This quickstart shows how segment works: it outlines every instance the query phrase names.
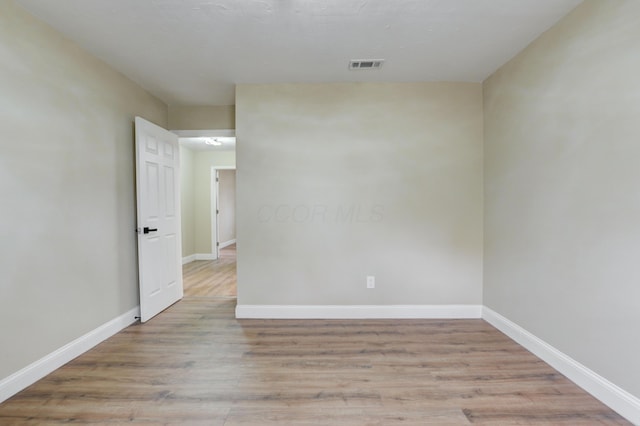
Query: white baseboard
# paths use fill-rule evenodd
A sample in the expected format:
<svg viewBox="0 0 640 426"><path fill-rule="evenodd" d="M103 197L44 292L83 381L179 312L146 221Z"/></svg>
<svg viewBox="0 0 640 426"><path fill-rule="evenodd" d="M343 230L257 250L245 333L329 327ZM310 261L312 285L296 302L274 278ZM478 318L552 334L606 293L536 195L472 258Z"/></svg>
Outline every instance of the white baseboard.
<svg viewBox="0 0 640 426"><path fill-rule="evenodd" d="M214 260L217 258L211 253L197 253L182 258L182 263L183 265L198 260Z"/></svg>
<svg viewBox="0 0 640 426"><path fill-rule="evenodd" d="M195 254L195 260L215 260L216 258L214 254L212 253L197 253L199 254Z"/></svg>
<svg viewBox="0 0 640 426"><path fill-rule="evenodd" d="M221 243L220 242L219 249L222 249L226 247L236 243L236 239L233 239L228 241Z"/></svg>
<svg viewBox="0 0 640 426"><path fill-rule="evenodd" d="M11 375L5 378L0 381L0 403L4 401L52 372L120 331L136 321L136 317L140 315L140 308L137 307L117 317L69 343Z"/></svg>
<svg viewBox="0 0 640 426"><path fill-rule="evenodd" d="M236 318L271 319L460 319L481 318L482 305L354 305L236 305Z"/></svg>
<svg viewBox="0 0 640 426"><path fill-rule="evenodd" d="M586 391L634 424L640 425L640 399L627 392L555 348L506 318L485 306L482 310L482 318L489 323L557 370Z"/></svg>

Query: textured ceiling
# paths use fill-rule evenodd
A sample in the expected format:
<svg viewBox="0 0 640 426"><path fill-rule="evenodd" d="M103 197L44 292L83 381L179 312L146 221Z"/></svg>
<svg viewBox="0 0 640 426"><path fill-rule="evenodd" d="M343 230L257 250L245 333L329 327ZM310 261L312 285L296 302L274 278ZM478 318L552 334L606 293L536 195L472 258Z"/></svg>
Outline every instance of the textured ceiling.
<svg viewBox="0 0 640 426"><path fill-rule="evenodd" d="M230 105L235 103L234 90L236 83L270 83L376 81L396 82L419 81L482 81L578 4L581 0L215 0L17 0L23 7L171 105ZM349 59L384 58L386 62L380 70L351 71L347 68Z"/></svg>

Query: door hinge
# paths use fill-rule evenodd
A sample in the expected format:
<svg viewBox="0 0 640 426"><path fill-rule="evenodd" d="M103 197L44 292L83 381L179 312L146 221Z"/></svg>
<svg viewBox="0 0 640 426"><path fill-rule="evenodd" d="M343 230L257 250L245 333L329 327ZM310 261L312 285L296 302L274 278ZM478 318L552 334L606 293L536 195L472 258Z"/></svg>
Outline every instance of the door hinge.
<svg viewBox="0 0 640 426"><path fill-rule="evenodd" d="M216 214L219 214L219 210L217 208L216 210Z"/></svg>
<svg viewBox="0 0 640 426"><path fill-rule="evenodd" d="M219 182L219 178L216 177L216 182Z"/></svg>
<svg viewBox="0 0 640 426"><path fill-rule="evenodd" d="M220 243L218 242L216 242L216 246L219 247Z"/></svg>

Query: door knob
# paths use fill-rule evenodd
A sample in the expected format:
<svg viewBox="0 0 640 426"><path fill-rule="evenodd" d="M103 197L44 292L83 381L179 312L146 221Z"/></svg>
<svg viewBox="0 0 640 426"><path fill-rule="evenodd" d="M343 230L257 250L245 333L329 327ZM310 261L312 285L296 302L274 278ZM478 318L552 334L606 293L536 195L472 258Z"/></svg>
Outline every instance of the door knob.
<svg viewBox="0 0 640 426"><path fill-rule="evenodd" d="M150 233L151 232L155 232L159 229L155 228L144 227L143 229L143 233L146 234Z"/></svg>

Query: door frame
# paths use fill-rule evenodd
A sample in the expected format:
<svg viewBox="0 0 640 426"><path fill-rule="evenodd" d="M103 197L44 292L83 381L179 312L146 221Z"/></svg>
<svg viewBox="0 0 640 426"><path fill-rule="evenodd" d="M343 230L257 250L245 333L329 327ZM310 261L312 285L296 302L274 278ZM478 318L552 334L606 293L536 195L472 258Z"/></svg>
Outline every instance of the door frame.
<svg viewBox="0 0 640 426"><path fill-rule="evenodd" d="M236 137L236 129L219 129L197 130L184 130L170 129L169 131L177 135L179 140L182 138L209 137ZM195 254L195 260L214 260L218 258L218 251L215 244L216 240L214 225L216 224L215 217L210 217L211 235L210 234L211 246L211 253ZM224 169L236 169L237 165L235 166L211 166L211 168ZM209 216L213 216L214 209L211 209L213 196L210 188L210 200L209 207L211 211ZM210 175L210 185L213 189L212 178ZM182 207L180 204L180 210ZM237 153L237 148L235 150Z"/></svg>
<svg viewBox="0 0 640 426"><path fill-rule="evenodd" d="M218 238L218 224L218 216L217 212L218 208L218 201L219 191L217 178L218 176L218 171L223 170L236 170L236 166L211 166L210 173L210 203L211 239L212 255L214 259L219 259L219 250L220 250Z"/></svg>

